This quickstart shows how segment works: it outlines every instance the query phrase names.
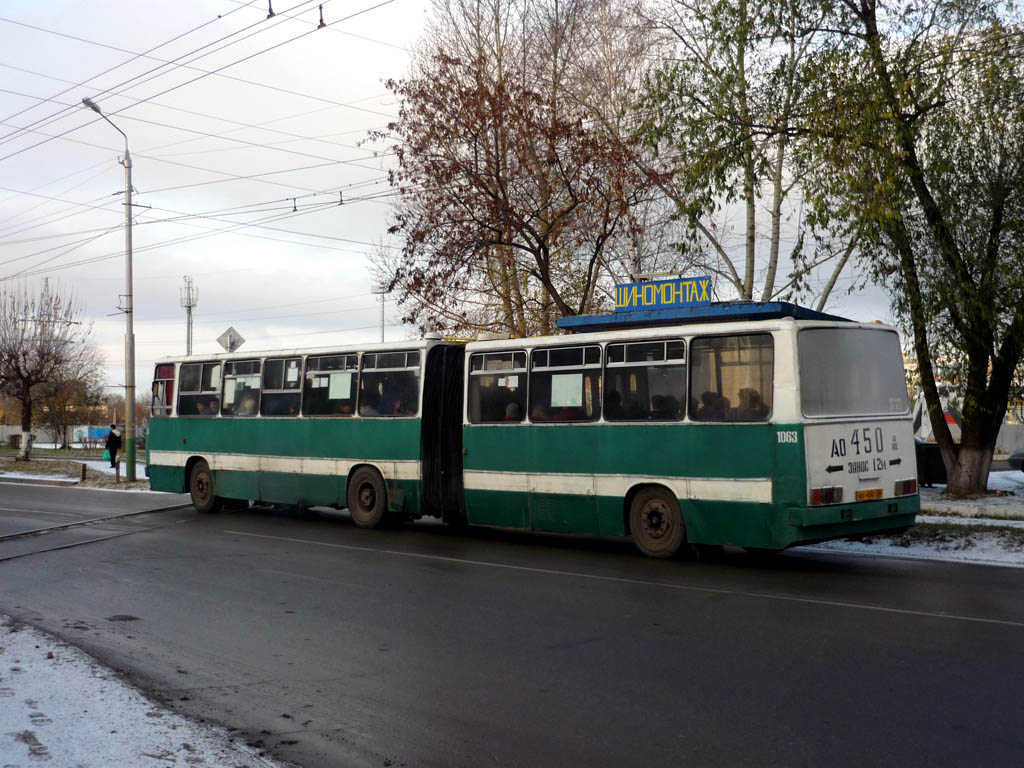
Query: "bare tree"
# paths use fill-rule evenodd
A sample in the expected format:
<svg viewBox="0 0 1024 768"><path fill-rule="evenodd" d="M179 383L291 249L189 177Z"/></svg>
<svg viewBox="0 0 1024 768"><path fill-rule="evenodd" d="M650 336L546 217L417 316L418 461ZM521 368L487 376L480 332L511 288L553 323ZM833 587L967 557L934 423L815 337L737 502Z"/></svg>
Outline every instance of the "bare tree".
<svg viewBox="0 0 1024 768"><path fill-rule="evenodd" d="M631 37L611 34L620 22L607 5L590 0L439 0L408 79L387 84L401 102L399 119L373 138L393 142L398 164L391 181L402 191L390 232L404 239L403 249L374 259L377 278L396 291L407 323L459 332L485 329L519 334L552 332L556 316L592 312L611 306L611 283L638 272L642 249L663 244L675 210L652 201L653 182L632 155L642 150L629 127L638 77L636 71L614 67L614 50L640 49ZM673 262L679 251L669 246L665 249ZM610 79L603 87L594 83L598 76Z"/></svg>
<svg viewBox="0 0 1024 768"><path fill-rule="evenodd" d="M19 289L0 288L0 393L8 396L20 405L22 436L18 460L28 460L32 441L31 433L34 407L36 403L54 395L59 388L75 378L96 376L100 360L95 348L89 343L92 327L82 321L82 309L73 296L64 296L46 283L38 295L31 295L26 286Z"/></svg>

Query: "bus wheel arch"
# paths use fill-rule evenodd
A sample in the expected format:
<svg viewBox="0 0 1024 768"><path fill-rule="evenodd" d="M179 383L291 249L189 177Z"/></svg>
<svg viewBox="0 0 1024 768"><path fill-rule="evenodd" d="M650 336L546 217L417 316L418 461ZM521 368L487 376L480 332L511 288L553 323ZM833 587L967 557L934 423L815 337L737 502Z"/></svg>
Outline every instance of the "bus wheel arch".
<svg viewBox="0 0 1024 768"><path fill-rule="evenodd" d="M215 494L214 480L212 472L207 461L201 457L191 457L187 463L185 476L187 485L187 490L190 494L192 503L199 513L211 513L221 510L224 500Z"/></svg>
<svg viewBox="0 0 1024 768"><path fill-rule="evenodd" d="M384 523L388 512L388 496L386 484L380 471L371 464L364 464L353 467L347 479L346 490L346 499L350 517L356 526L364 528L378 528Z"/></svg>
<svg viewBox="0 0 1024 768"><path fill-rule="evenodd" d="M666 486L654 483L637 486L631 489L625 500L626 529L632 536L637 547L646 555L658 558L669 558L675 555L686 540L686 529L681 507L673 491Z"/></svg>

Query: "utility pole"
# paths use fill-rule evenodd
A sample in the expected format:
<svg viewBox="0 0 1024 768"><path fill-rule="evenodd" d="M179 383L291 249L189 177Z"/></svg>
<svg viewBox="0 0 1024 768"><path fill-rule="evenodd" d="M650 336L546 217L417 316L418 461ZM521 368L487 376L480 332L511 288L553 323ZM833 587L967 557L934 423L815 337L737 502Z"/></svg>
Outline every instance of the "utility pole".
<svg viewBox="0 0 1024 768"><path fill-rule="evenodd" d="M193 343L193 310L197 305L198 298L196 289L193 280L191 276L184 276L185 285L181 290L181 306L186 310L187 324L186 347L186 355L191 355Z"/></svg>
<svg viewBox="0 0 1024 768"><path fill-rule="evenodd" d="M126 318L125 349L125 434L126 482L136 481L135 404L135 343L133 323L132 218L132 164L127 135L108 118L94 101L88 98L82 98L83 105L96 113L121 134L125 142L125 153L121 163L125 169L125 240L126 244L125 275L126 288L124 309Z"/></svg>

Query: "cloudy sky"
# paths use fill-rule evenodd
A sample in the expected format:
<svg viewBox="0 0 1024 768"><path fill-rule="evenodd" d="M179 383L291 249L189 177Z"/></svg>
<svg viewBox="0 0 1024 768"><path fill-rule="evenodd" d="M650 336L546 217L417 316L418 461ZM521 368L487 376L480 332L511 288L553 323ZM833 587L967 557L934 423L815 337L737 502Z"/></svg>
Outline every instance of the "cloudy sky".
<svg viewBox="0 0 1024 768"><path fill-rule="evenodd" d="M185 353L185 314L179 303L185 274L193 278L197 291L194 352L220 352L216 338L231 325L245 337L247 350L379 340L380 305L373 294L366 256L379 246L395 247L384 232L392 193L388 186L386 146L367 143L367 131L382 129L397 111L382 82L406 73L408 52L424 25L426 0L322 0L323 28L319 28L321 1L272 0L275 16L268 18L269 0L8 0L0 5L0 280L5 287L25 285L35 291L44 278L77 296L107 358L107 380L113 390L124 385L124 316L117 311L124 289L123 137L80 102L91 97L128 137L133 160L135 333L139 394L148 388L156 358ZM876 294L866 297L837 296L828 309L866 320L885 319L885 302ZM408 337L391 303L385 303L387 340Z"/></svg>

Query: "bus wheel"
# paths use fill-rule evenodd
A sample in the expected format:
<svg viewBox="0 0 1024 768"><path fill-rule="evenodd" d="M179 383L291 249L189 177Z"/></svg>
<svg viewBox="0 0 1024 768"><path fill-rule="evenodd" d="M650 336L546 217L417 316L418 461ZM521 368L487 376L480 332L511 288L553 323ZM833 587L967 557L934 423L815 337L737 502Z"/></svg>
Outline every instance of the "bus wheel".
<svg viewBox="0 0 1024 768"><path fill-rule="evenodd" d="M224 501L214 494L214 486L211 471L208 464L205 460L199 460L193 467L189 479L189 488L192 502L197 511L201 513L209 513L219 511Z"/></svg>
<svg viewBox="0 0 1024 768"><path fill-rule="evenodd" d="M370 467L361 467L351 476L347 489L347 503L351 518L357 526L365 528L376 528L383 522L387 512L387 494L383 480L378 472Z"/></svg>
<svg viewBox="0 0 1024 768"><path fill-rule="evenodd" d="M678 503L674 496L662 487L649 487L640 491L633 500L630 510L630 529L636 545L646 555L659 558L669 558L676 554L685 539L685 527Z"/></svg>

